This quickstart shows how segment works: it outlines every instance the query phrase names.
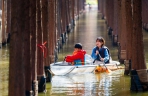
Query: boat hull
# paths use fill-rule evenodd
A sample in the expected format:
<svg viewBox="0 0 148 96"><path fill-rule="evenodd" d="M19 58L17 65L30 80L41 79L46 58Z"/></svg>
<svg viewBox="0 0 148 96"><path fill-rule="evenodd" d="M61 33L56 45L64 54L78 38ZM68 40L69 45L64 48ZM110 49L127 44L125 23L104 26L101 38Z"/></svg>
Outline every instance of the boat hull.
<svg viewBox="0 0 148 96"><path fill-rule="evenodd" d="M75 74L81 74L90 73L94 72L94 71L98 65L103 66L105 65L104 64L103 62L98 64L98 62L92 63L88 63L84 65L72 65L66 62L58 62L50 64L51 72L55 75L60 75ZM117 61L112 61L111 63L107 64L105 64L107 66L117 66L121 64Z"/></svg>

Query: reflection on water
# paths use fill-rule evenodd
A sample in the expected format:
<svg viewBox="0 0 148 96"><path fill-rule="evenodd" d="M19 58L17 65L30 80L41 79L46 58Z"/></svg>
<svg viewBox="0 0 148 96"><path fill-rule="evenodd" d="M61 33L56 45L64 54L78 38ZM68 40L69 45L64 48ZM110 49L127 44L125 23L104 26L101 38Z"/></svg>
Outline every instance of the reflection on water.
<svg viewBox="0 0 148 96"><path fill-rule="evenodd" d="M96 74L92 73L86 74L68 75L64 76L53 76L52 79L51 85L49 84L47 84L47 93L43 94L38 95L40 96L44 96L45 94L49 96L122 96L121 92L122 93L125 93L130 94L129 88L129 84L128 82L129 80L130 79L123 76L123 70L117 70L110 73L104 73ZM124 96L126 94L122 95Z"/></svg>
<svg viewBox="0 0 148 96"><path fill-rule="evenodd" d="M8 92L8 70L9 66L8 68L9 64L8 66L9 62L9 51L7 46L3 46L5 47L0 48L0 96L7 96Z"/></svg>
<svg viewBox="0 0 148 96"><path fill-rule="evenodd" d="M111 73L89 74L68 75L66 76L53 76L52 81L51 83L47 83L47 93L40 93L39 96L148 96L148 92L138 92L140 93L132 92L130 90L130 80L129 76L124 76L124 71L125 70L121 69L120 70L112 71ZM117 48L117 47L112 46L111 38L107 33L107 27L104 20L101 20L101 13L99 13L94 9L85 12L85 14L81 14L79 20L75 23L77 23L75 27L74 31L69 34L68 35L68 39L66 43L60 51L59 56L59 61L63 60L66 55L68 54L72 54L73 50L74 44L80 42L83 44L83 49L87 51L87 54L91 54L92 49L95 45L95 39L99 36L100 36L104 37L106 41L106 45L110 50L113 60L118 60L117 53L118 53ZM144 36L148 35L148 33L144 31ZM144 38L145 42L145 44L148 40L146 39L148 36ZM147 45L145 45L146 49ZM148 63L148 59L146 59L147 61Z"/></svg>
<svg viewBox="0 0 148 96"><path fill-rule="evenodd" d="M57 96L61 94L59 93L65 93L65 95L84 96L98 96L96 95L103 96L109 96L117 94L118 88L117 89L114 85L116 84L122 88L123 86L117 84L120 84L120 82L124 82L122 78L122 80L118 77L122 77L123 70L117 70L119 71L115 71L109 74L105 73L97 74L96 75L92 73L90 74L80 74L76 75L62 76L53 76L52 81L51 95L52 95L56 94ZM128 88L128 85L127 86Z"/></svg>
<svg viewBox="0 0 148 96"><path fill-rule="evenodd" d="M125 76L123 75L123 71L122 69L120 70L112 71L112 73L90 74L79 74L75 75L59 76L53 76L52 78L52 82L46 84L47 92L45 93L39 93L39 96L148 96L148 92L138 92L138 93L130 91L130 80L129 76ZM110 49L111 55L113 59L113 60L117 60L117 47L112 46L111 42L111 38L108 36L106 31L107 29L106 25L104 20L101 20L101 13L99 13L94 9L96 8L92 8L92 10L84 12L86 13L80 15L80 20L76 22L77 24L75 27L74 32L69 33L68 35L68 39L66 43L64 44L63 49L60 50L59 57L59 61L63 60L63 59L67 54L71 54L73 50L73 45L78 42L81 42L83 45L83 49L87 50L87 54L91 54L91 50L95 45L95 41L96 37L101 36L105 37L107 47ZM0 48L0 96L7 96L8 94L8 78L9 58L9 53L8 46L4 46L3 48ZM148 62L148 44L147 46L148 40L148 32L144 32L144 39L146 62ZM99 19L97 21L96 17L97 18Z"/></svg>

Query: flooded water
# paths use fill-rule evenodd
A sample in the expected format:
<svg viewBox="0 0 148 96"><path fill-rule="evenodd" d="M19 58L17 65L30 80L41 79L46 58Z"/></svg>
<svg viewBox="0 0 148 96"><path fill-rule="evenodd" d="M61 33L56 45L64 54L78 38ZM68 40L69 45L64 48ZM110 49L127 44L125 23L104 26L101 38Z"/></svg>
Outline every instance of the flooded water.
<svg viewBox="0 0 148 96"><path fill-rule="evenodd" d="M52 77L52 81L51 83L47 83L47 93L40 93L39 96L126 96L148 96L148 92L140 93L131 92L130 89L130 80L129 76L124 76L124 71L125 70L121 69L120 70L112 71L111 73L107 73L93 74L95 73L87 74L68 75L64 76L54 76ZM63 45L63 49L60 50L59 57L59 61L63 61L64 57L69 54L72 54L74 48L74 44L79 42L83 44L83 49L87 51L87 54L91 54L92 49L95 45L95 39L99 36L100 36L104 37L106 41L106 45L110 50L113 60L118 60L117 53L118 55L117 47L112 46L111 38L107 33L107 27L104 20L101 19L101 13L97 12L95 8L94 9L88 10L83 14L80 15L80 18L76 23L75 29L70 33L68 35L67 42ZM148 43L148 33L144 32L144 41L145 45L147 45L146 42ZM148 49L146 46L145 46L146 50Z"/></svg>
<svg viewBox="0 0 148 96"><path fill-rule="evenodd" d="M47 83L46 86L47 92L45 93L39 93L39 96L148 96L148 92L138 92L140 93L132 92L130 90L130 80L129 76L125 76L123 75L124 71L122 69L114 71L110 73L105 73L96 74L92 73L86 74L68 75L64 76L54 76L52 77L52 81L51 83ZM68 34L66 43L62 46L64 47L60 50L59 57L59 61L63 60L66 55L68 54L72 54L73 50L74 44L79 42L83 44L83 49L87 51L87 54L91 54L92 49L95 45L95 39L99 36L100 36L104 37L106 41L106 45L110 50L113 60L118 60L117 53L117 47L112 46L111 39L111 38L107 33L107 27L104 20L101 19L101 13L97 12L95 7L90 10L87 10L85 13L80 15L80 18L76 23L75 29L70 33ZM9 53L8 46L4 46L3 48L0 48L0 96L7 96L8 94L8 81ZM148 63L148 44L147 46L148 40L148 32L144 32L144 36L145 52L146 60Z"/></svg>
<svg viewBox="0 0 148 96"><path fill-rule="evenodd" d="M3 46L5 47L0 48L0 96L8 96L8 76L9 70L8 72L9 68L8 65L9 67L9 53L8 46Z"/></svg>

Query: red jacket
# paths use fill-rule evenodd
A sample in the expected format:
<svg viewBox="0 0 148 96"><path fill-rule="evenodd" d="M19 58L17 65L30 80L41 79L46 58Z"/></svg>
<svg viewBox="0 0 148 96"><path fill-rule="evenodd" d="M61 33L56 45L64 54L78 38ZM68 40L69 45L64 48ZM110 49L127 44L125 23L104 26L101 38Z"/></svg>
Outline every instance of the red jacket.
<svg viewBox="0 0 148 96"><path fill-rule="evenodd" d="M73 55L67 55L66 58L66 62L74 62L76 60L81 60L81 62L84 62L84 56L86 53L86 51L85 50L81 50L79 51L75 51L74 50Z"/></svg>

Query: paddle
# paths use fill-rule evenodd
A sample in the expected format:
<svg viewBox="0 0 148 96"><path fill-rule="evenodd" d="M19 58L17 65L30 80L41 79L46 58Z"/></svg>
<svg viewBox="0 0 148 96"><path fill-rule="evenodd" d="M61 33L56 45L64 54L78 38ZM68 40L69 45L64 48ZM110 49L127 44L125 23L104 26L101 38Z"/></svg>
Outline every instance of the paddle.
<svg viewBox="0 0 148 96"><path fill-rule="evenodd" d="M96 71L97 73L97 71L100 72L104 69L101 68L100 62L98 67L97 65ZM97 59L98 58L94 59L93 64L94 64Z"/></svg>
<svg viewBox="0 0 148 96"><path fill-rule="evenodd" d="M107 68L103 59L103 63L106 69L107 74L108 73L113 72ZM103 58L99 55L101 54L98 54L100 58Z"/></svg>

